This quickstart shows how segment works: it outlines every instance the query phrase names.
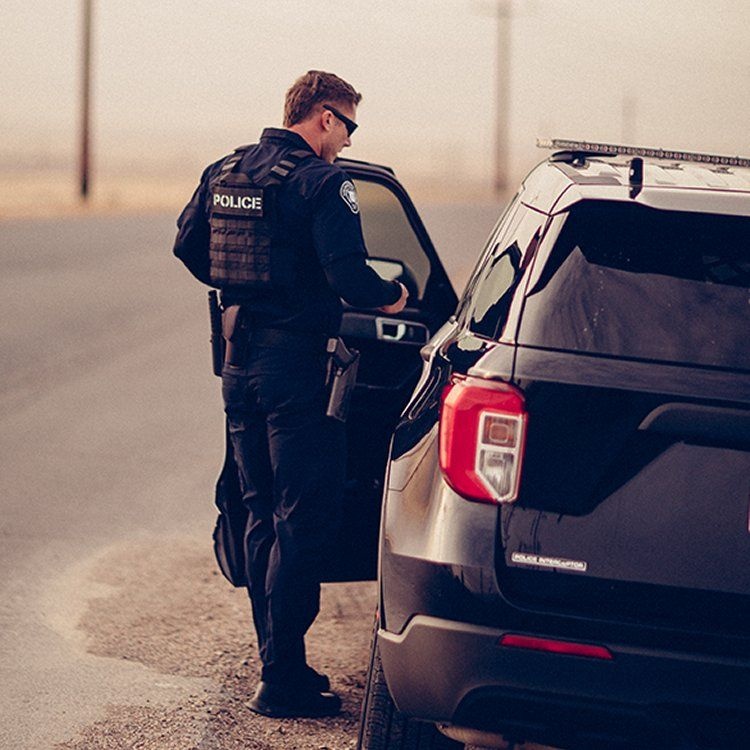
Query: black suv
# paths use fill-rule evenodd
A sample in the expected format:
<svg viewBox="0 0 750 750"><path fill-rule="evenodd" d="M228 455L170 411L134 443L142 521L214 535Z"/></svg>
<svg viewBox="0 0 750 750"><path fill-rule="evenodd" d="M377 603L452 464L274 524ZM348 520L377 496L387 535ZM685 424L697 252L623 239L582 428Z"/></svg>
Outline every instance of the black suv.
<svg viewBox="0 0 750 750"><path fill-rule="evenodd" d="M368 243L379 264L410 281L412 308L390 319L351 309L345 313L343 335L364 353L350 425L350 513L342 532L341 559L331 578L361 578L373 567L374 555L367 543L383 492L379 558L379 606L358 746L364 750L504 745L504 738L566 747L750 747L750 200L750 161L568 141L530 174L493 231L457 309L451 286L410 203L387 169L344 163L357 179ZM383 488L381 484L389 434L395 425Z"/></svg>
<svg viewBox="0 0 750 750"><path fill-rule="evenodd" d="M356 183L370 261L381 275L401 279L410 290L409 306L397 316L346 308L341 335L362 354L348 422L347 509L326 577L331 581L373 578L379 566L379 601L358 746L362 750L434 750L467 746L499 747L526 740L564 747L750 747L750 165L750 160L569 142L531 172L495 227L459 302L413 204L389 168L350 160L339 161ZM244 528L235 468L230 450L216 492L227 523L217 526L217 554L231 581Z"/></svg>

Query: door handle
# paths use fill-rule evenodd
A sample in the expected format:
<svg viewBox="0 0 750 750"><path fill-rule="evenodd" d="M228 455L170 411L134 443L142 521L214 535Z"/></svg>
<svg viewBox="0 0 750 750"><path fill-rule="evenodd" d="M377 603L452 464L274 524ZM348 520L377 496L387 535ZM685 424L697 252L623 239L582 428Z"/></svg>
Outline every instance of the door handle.
<svg viewBox="0 0 750 750"><path fill-rule="evenodd" d="M407 330L407 324L395 319L375 318L377 338L381 340L396 341L402 340L406 334Z"/></svg>

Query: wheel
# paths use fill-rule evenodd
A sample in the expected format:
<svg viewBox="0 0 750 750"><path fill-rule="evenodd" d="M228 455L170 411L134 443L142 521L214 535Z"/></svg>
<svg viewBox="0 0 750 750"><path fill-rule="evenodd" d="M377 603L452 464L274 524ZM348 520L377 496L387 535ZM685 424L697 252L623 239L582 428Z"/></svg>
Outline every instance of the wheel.
<svg viewBox="0 0 750 750"><path fill-rule="evenodd" d="M390 694L382 668L377 639L377 617L371 642L370 659L361 714L357 750L463 750L464 745L453 741L441 734L433 724L412 719L401 714L397 711Z"/></svg>

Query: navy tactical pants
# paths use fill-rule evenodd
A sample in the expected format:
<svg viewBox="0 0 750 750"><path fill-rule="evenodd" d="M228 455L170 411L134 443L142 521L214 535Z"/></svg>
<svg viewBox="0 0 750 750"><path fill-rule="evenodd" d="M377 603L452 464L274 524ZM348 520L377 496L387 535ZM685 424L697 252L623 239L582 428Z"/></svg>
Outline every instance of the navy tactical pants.
<svg viewBox="0 0 750 750"><path fill-rule="evenodd" d="M223 373L223 397L243 498L249 512L245 536L246 574L262 665L262 681L284 684L295 680L306 665L304 636L320 609L320 568L340 520L345 464L345 436L343 424L325 416L325 353L250 345L245 366L225 365Z"/></svg>

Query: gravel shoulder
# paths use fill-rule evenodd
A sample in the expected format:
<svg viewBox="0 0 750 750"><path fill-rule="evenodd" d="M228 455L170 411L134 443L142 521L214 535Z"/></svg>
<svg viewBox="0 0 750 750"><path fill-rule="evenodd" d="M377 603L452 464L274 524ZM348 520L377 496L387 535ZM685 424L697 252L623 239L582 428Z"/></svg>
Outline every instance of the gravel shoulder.
<svg viewBox="0 0 750 750"><path fill-rule="evenodd" d="M334 689L343 699L342 715L324 720L274 720L254 715L245 705L255 688L259 668L246 591L233 589L217 571L208 540L188 537L145 539L109 549L95 561L77 584L93 592L79 621L75 639L90 655L139 663L150 669L155 689L169 677L204 678L197 685L205 685L166 705L145 694L139 703L109 704L104 718L80 729L76 736L56 745L56 750L133 750L218 750L240 748L247 750L344 750L355 745L376 592L375 583L328 584L323 587L321 614L308 635L308 659L312 665L330 675Z"/></svg>

